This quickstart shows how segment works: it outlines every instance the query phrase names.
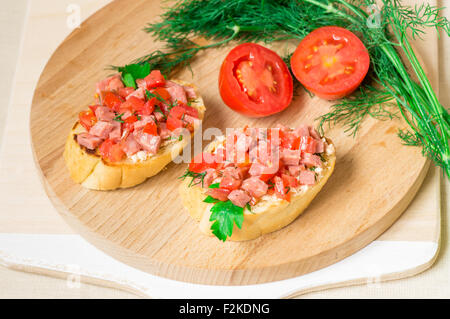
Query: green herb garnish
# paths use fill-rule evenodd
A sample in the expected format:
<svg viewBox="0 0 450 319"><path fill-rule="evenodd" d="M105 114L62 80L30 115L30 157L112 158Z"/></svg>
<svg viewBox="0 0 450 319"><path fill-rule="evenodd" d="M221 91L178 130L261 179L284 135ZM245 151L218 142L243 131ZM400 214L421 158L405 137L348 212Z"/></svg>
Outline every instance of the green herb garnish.
<svg viewBox="0 0 450 319"><path fill-rule="evenodd" d="M226 239L232 235L234 224L240 229L242 226L244 218L243 208L235 205L229 200L224 202L220 201L215 204L211 209L211 215L209 220L214 223L211 226L212 232L219 240L226 241Z"/></svg>
<svg viewBox="0 0 450 319"><path fill-rule="evenodd" d="M136 89L137 85L136 84L136 80L145 78L146 76L150 74L150 72L151 68L149 63L145 62L142 63L132 64L127 65L123 67L118 67L117 70L122 73L122 80L125 86L128 87L132 87Z"/></svg>
<svg viewBox="0 0 450 319"><path fill-rule="evenodd" d="M208 195L203 201L203 202L208 203L215 203L219 201L219 200L212 197L213 196Z"/></svg>
<svg viewBox="0 0 450 319"><path fill-rule="evenodd" d="M122 115L123 117L124 113L122 113L120 114L113 118L115 119L112 120L122 123L124 123L124 120L122 120Z"/></svg>
<svg viewBox="0 0 450 319"><path fill-rule="evenodd" d="M187 178L187 177L191 177L192 178L189 184L188 183L188 187L194 186L200 184L201 184L203 188L204 182L204 177L206 176L206 172L199 173L195 173L191 171L188 169L186 169L185 173L181 176L178 178L183 180Z"/></svg>
<svg viewBox="0 0 450 319"><path fill-rule="evenodd" d="M220 188L220 183L216 183L209 185L209 188L213 188L212 189L216 188Z"/></svg>

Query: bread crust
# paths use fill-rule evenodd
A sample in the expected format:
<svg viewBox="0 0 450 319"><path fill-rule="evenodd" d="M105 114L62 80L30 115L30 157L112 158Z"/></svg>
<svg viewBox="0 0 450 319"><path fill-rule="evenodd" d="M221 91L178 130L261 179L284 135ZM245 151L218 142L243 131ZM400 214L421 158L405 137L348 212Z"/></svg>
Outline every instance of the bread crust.
<svg viewBox="0 0 450 319"><path fill-rule="evenodd" d="M77 122L76 122L67 138L63 155L71 177L74 181L89 189L100 190L113 190L119 188L128 188L139 184L143 182L148 178L157 174L177 156L181 153L183 149L189 142L187 138L177 141L166 146L161 147L157 154L144 161L139 161L134 163L127 159L123 161L114 163L104 161L96 152L88 150L79 145L76 140L76 134L87 131ZM194 85L178 80L171 80L181 85L193 87L197 97L191 106L197 109L199 114L199 119L202 120L206 109L197 89ZM194 128L194 133L199 129L199 125Z"/></svg>
<svg viewBox="0 0 450 319"><path fill-rule="evenodd" d="M335 153L329 155L325 155L326 165L323 169L322 176L315 186L310 187L303 193L292 194L290 202L281 199L275 200L265 200L258 204L257 210L253 209L251 212L244 208L244 221L241 230L234 224L232 235L226 240L237 241L243 241L255 239L264 234L276 231L286 226L295 220L304 211L326 183L333 172L335 165L336 157ZM187 210L192 218L199 222L199 227L202 233L212 236L211 227L212 222L208 221L211 214L210 210L213 204L203 202L207 195L205 193L207 190L198 185L189 187L189 180L185 179L182 183L179 188L180 195L183 205ZM327 139L327 144L332 144L331 140Z"/></svg>

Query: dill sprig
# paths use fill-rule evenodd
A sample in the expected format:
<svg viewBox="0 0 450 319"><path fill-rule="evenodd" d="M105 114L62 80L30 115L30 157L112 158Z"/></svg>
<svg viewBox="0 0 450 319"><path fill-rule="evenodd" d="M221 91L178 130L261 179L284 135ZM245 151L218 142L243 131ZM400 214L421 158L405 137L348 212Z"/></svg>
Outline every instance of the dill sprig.
<svg viewBox="0 0 450 319"><path fill-rule="evenodd" d="M420 38L426 28L434 28L449 36L450 32L449 20L439 15L441 9L425 4L412 7L403 6L399 0L381 0L382 8L378 7L375 0L178 0L162 14L160 22L149 24L145 31L166 44L165 52L156 51L135 61L139 63L149 62L152 68L158 68L167 75L178 67L189 67L191 62L200 51L226 44L232 41L241 42L269 42L291 39L301 39L312 31L322 26L333 25L344 27L357 34L368 50L371 60L370 74L357 92L350 97L341 100L319 119L319 129L323 130L325 125L341 123L349 134L355 135L366 117L390 119L400 114L409 125L409 130L399 131L398 135L406 145L421 145L424 154L428 156L450 176L450 151L449 147L450 119L448 111L439 102L411 46L408 34L414 39ZM415 81L408 72L406 62L418 80ZM198 45L199 39L205 39L209 41L207 45ZM401 59L399 52L405 57L405 61ZM395 111L392 107L393 102L397 106Z"/></svg>
<svg viewBox="0 0 450 319"><path fill-rule="evenodd" d="M204 183L204 179L206 175L206 172L201 173L197 173L193 172L188 169L186 169L185 173L181 176L178 178L184 180L189 177L192 179L188 185L188 187L194 186L200 184L201 184L203 188Z"/></svg>

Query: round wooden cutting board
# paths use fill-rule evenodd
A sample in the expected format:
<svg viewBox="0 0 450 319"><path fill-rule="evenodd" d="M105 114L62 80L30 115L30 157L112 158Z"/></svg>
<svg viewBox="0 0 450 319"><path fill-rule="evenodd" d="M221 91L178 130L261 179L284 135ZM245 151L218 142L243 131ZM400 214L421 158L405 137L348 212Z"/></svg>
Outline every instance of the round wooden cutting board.
<svg viewBox="0 0 450 319"><path fill-rule="evenodd" d="M206 284L237 285L259 283L284 279L307 273L334 263L364 247L389 227L402 213L417 191L425 175L428 165L419 148L402 146L396 134L402 122L397 120L383 121L367 119L355 138L347 136L341 127L333 127L325 132L334 142L337 149L337 161L335 171L327 184L305 212L290 225L278 231L247 242L221 242L215 238L203 235L181 204L178 193L179 178L183 173L187 164L169 164L165 170L137 187L109 192L87 190L71 181L62 155L66 137L81 111L94 101L95 83L112 72L104 68L109 65L123 65L162 46L141 30L148 23L156 20L161 11L159 1L115 1L92 16L65 40L50 59L41 76L35 92L31 113L31 133L34 156L47 192L55 207L78 232L97 247L125 263L150 273L178 280ZM294 127L302 123L313 123L316 118L328 111L331 103L310 96L300 89L291 106L280 114L262 119L251 119L233 112L223 104L218 93L217 81L220 64L230 47L203 52L192 64L193 74L183 69L176 77L198 85L207 107L203 128L216 127L225 132L226 128L246 126L270 127L278 123ZM282 55L290 44L283 43L274 48Z"/></svg>

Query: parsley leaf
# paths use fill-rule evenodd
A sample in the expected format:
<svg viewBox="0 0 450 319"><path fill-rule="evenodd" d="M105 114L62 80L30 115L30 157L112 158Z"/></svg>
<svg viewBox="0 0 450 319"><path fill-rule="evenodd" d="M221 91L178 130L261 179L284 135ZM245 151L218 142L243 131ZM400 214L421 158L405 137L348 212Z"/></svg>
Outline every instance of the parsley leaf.
<svg viewBox="0 0 450 319"><path fill-rule="evenodd" d="M219 240L226 241L227 237L231 236L232 234L234 223L240 229L242 226L244 219L243 208L235 205L229 200L224 202L220 201L215 204L211 209L211 215L209 220L214 222L211 227L212 232Z"/></svg>
<svg viewBox="0 0 450 319"><path fill-rule="evenodd" d="M122 81L126 87L131 87L135 89L136 89L136 85L134 77L129 73L126 73L122 75Z"/></svg>
<svg viewBox="0 0 450 319"><path fill-rule="evenodd" d="M135 80L138 79L142 79L146 77L146 76L150 74L150 64L148 63L144 63L140 64L130 64L119 68L118 71L122 73L122 80L125 86L130 87L136 88L136 84Z"/></svg>
<svg viewBox="0 0 450 319"><path fill-rule="evenodd" d="M220 187L220 183L215 183L213 184L212 184L208 187L211 188L219 188Z"/></svg>
<svg viewBox="0 0 450 319"><path fill-rule="evenodd" d="M219 201L220 200L218 200L214 198L209 195L203 200L203 202L208 203L215 203Z"/></svg>

